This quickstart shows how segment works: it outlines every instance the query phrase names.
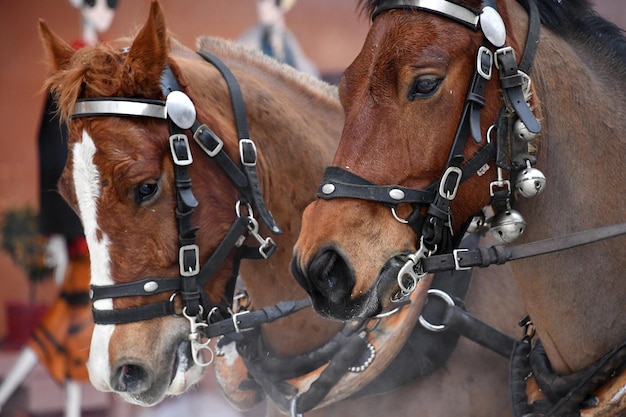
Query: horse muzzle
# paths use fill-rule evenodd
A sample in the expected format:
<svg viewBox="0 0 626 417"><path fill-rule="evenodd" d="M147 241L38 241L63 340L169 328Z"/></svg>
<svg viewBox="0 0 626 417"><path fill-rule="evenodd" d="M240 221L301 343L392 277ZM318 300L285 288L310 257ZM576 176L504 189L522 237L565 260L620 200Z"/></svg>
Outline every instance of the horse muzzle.
<svg viewBox="0 0 626 417"><path fill-rule="evenodd" d="M297 253L292 262L292 272L297 281L310 296L314 307L318 314L328 318L345 321L360 318L370 318L393 310L398 307L397 301L401 299L398 295L400 290L397 280L397 275L405 262L397 257L391 257L382 267L374 283L367 291L355 290L357 279L354 269L346 256L342 254L340 250L333 248L327 248L319 251L304 269L299 266Z"/></svg>
<svg viewBox="0 0 626 417"><path fill-rule="evenodd" d="M103 346L110 346L105 349L96 350L92 349L88 363L89 376L92 383L97 389L101 391L118 393L126 402L146 407L156 405L169 395L178 395L182 393L201 379L204 368L195 364L192 355L190 342L184 338L184 334L175 334L169 341L165 340L161 343L153 343L151 347L135 349L131 346L122 347L112 336ZM98 335L98 327L109 327L96 325L94 335ZM107 355L102 355L103 351L107 351Z"/></svg>

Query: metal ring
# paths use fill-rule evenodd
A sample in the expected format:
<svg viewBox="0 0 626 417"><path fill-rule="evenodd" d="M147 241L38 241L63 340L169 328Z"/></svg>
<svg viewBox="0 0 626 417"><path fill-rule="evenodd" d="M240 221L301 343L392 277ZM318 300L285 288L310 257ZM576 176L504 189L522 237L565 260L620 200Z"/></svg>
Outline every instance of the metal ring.
<svg viewBox="0 0 626 417"><path fill-rule="evenodd" d="M391 211L394 218L399 222L404 224L408 224L409 223L407 219L402 218L397 215L395 207L391 207Z"/></svg>
<svg viewBox="0 0 626 417"><path fill-rule="evenodd" d="M453 307L455 305L454 301L450 295L443 291L438 289L428 289L428 295L433 295L437 296L443 300L449 307ZM420 314L419 319L420 323L424 328L433 332L439 332L443 331L448 327L444 324L434 325L429 322Z"/></svg>

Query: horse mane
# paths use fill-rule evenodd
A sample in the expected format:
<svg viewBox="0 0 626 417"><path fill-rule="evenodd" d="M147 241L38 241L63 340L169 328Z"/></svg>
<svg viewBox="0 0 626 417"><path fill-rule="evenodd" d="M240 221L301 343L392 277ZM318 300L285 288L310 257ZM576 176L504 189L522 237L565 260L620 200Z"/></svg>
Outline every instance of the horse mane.
<svg viewBox="0 0 626 417"><path fill-rule="evenodd" d="M536 2L540 12L542 24L566 40L573 39L589 45L596 54L600 51L613 55L626 64L626 39L624 31L598 14L593 8L589 0L573 0L563 1L545 0Z"/></svg>
<svg viewBox="0 0 626 417"><path fill-rule="evenodd" d="M570 0L566 1L548 0L536 0L540 13L542 24L566 40L573 39L589 45L593 49L603 51L609 55L613 55L626 64L626 39L624 31L614 24L600 16L593 8L590 0ZM361 13L371 16L374 12L386 0L359 0L358 3ZM480 3L473 0L458 1L450 0L455 3L476 8Z"/></svg>
<svg viewBox="0 0 626 417"><path fill-rule="evenodd" d="M224 38L209 36L204 36L197 39L197 46L198 50L216 53L220 55L225 55L230 56L241 62L263 66L269 71L280 74L285 78L293 81L301 85L307 86L322 95L336 100L338 96L336 87L310 74L299 71L287 64L282 63L258 50L250 49L239 43Z"/></svg>

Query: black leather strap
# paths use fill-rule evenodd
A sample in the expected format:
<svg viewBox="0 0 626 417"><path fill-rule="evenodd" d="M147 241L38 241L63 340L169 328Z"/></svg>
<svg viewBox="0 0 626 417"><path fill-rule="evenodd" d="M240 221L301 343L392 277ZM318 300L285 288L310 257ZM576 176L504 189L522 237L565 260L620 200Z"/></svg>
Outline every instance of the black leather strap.
<svg viewBox="0 0 626 417"><path fill-rule="evenodd" d="M246 175L249 183L247 196L254 204L258 209L260 217L268 228L275 234L279 234L283 232L276 223L271 213L267 208L264 201L256 168L256 149L253 149L253 143L250 139L250 135L248 127L246 110L242 92L236 79L228 67L215 55L207 51L197 51L201 57L215 66L220 72L226 81L230 92L231 101L240 147L242 159L242 169Z"/></svg>
<svg viewBox="0 0 626 417"><path fill-rule="evenodd" d="M458 269L456 268L484 267L495 264L502 264L506 262L550 253L592 243L621 235L626 234L626 222L617 224L605 226L571 234L511 247L506 247L502 244L498 244L488 247L465 251L461 248L450 254L434 255L423 259L422 264L425 271L434 272Z"/></svg>

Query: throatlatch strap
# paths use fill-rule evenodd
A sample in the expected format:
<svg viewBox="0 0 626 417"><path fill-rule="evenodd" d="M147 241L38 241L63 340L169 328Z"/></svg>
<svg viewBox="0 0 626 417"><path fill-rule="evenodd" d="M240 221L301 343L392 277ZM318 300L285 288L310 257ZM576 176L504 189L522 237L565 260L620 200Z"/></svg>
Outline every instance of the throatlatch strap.
<svg viewBox="0 0 626 417"><path fill-rule="evenodd" d="M199 51L198 54L217 68L220 72L226 81L230 92L232 106L239 142L242 166L250 185L248 189L249 194L248 198L250 198L259 211L261 218L267 227L275 234L279 234L283 232L276 223L271 213L266 206L262 195L258 176L256 170L256 165L257 159L256 148L250 138L244 100L238 83L231 71L222 61L213 54L207 51Z"/></svg>

